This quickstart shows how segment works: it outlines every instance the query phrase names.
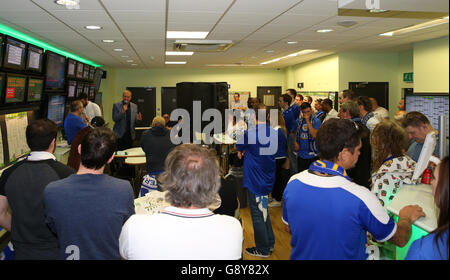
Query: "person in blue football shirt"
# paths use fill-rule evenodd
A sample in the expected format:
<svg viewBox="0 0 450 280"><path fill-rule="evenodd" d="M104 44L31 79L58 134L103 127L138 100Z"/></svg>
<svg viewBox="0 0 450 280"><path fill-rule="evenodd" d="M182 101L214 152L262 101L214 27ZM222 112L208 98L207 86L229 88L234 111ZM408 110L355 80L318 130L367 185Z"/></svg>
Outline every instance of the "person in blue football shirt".
<svg viewBox="0 0 450 280"><path fill-rule="evenodd" d="M240 160L244 154L244 164L243 187L247 188L248 201L253 223L255 243L255 247L244 249L247 254L260 257L269 257L275 243L275 239L268 210L268 196L272 190L275 180L277 146L282 140L277 138L283 136L269 126L266 122L265 106L261 104L254 106L256 125L245 131L243 136L237 140L236 147Z"/></svg>
<svg viewBox="0 0 450 280"><path fill-rule="evenodd" d="M298 117L300 110L296 111L298 107L295 102L292 102L292 96L286 93L279 97L279 103L278 101L279 106L282 111L282 115L286 126L287 134L287 142L288 146L287 151L287 156L289 160L290 172L291 176L298 172L297 167L297 155L294 149L295 137L295 121ZM291 106L291 103L296 104Z"/></svg>
<svg viewBox="0 0 450 280"><path fill-rule="evenodd" d="M297 151L297 166L298 172L308 169L309 165L317 159L317 150L315 140L317 132L322 123L318 118L314 117L312 113L312 109L310 103L305 102L300 106L301 114L296 121L296 136L295 151Z"/></svg>
<svg viewBox="0 0 450 280"><path fill-rule="evenodd" d="M440 210L436 229L428 235L418 240L414 241L408 251L408 253L405 259L408 260L449 260L449 158L448 156L443 159L434 172L434 177L431 182L435 202L437 207Z"/></svg>
<svg viewBox="0 0 450 280"><path fill-rule="evenodd" d="M82 103L80 100L76 100L71 103L70 108L70 112L67 116L64 122L64 129L66 136L68 144L71 145L72 141L78 132L87 126L86 123L83 118L83 112L84 108Z"/></svg>
<svg viewBox="0 0 450 280"><path fill-rule="evenodd" d="M330 119L320 127L317 133L317 143L320 159L311 164L310 168L292 177L285 190L282 219L286 225L286 229L292 233L291 242L292 249L290 258L296 260L308 259L313 260L323 259L356 260L366 259L368 255L366 251L367 231L371 233L378 242L389 241L400 247L406 246L411 234L411 224L420 217L425 215L419 206L406 206L400 210L398 224L393 220L379 202L376 196L367 189L352 182L346 173L346 169L352 168L357 162L361 147L361 141L355 125L351 120L343 119Z"/></svg>

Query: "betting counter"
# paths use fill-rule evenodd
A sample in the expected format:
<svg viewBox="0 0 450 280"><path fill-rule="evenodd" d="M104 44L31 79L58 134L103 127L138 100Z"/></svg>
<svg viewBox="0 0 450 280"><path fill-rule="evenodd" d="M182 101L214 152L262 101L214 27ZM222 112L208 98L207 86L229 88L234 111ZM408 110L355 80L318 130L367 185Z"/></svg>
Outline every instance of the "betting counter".
<svg viewBox="0 0 450 280"><path fill-rule="evenodd" d="M410 205L419 205L423 210L427 217L421 217L413 224L411 237L408 243L402 248L396 247L396 260L402 260L405 258L409 248L414 241L428 234L437 228L437 219L439 211L435 204L431 185L423 184L416 185L404 185L397 194L386 209L395 216L395 220L398 220L399 211L405 206Z"/></svg>

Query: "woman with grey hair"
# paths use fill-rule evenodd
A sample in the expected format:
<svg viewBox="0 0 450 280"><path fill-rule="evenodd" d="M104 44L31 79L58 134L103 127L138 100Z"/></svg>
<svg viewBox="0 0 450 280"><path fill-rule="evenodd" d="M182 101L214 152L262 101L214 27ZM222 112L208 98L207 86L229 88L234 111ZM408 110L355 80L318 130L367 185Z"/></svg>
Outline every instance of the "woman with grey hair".
<svg viewBox="0 0 450 280"><path fill-rule="evenodd" d="M210 259L214 260L223 259L241 259L243 234L241 225L238 220L232 217L223 215L216 215L207 208L214 200L220 187L220 169L214 151L194 144L182 144L174 149L168 156L165 162L165 170L160 177L162 189L167 192L166 199L171 205L158 214L150 215L133 215L123 226L120 238L120 253L123 259L157 259L161 260L174 259Z"/></svg>

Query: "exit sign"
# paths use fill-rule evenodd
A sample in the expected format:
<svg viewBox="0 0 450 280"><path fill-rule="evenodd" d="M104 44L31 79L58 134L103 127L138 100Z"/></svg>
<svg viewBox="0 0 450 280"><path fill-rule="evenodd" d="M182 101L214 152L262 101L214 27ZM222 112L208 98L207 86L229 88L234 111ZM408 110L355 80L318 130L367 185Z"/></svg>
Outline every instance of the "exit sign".
<svg viewBox="0 0 450 280"><path fill-rule="evenodd" d="M406 82L413 82L413 72L409 72L411 73L403 73L403 81Z"/></svg>

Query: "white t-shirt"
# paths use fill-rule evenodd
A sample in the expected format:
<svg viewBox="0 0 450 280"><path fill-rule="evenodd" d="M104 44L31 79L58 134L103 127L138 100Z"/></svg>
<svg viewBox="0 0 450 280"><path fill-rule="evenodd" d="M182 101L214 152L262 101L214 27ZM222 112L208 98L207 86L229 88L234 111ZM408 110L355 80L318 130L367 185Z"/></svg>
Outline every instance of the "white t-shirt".
<svg viewBox="0 0 450 280"><path fill-rule="evenodd" d="M84 113L88 116L90 122L95 116L102 116L100 107L96 103L89 101L87 105L84 109Z"/></svg>
<svg viewBox="0 0 450 280"><path fill-rule="evenodd" d="M380 124L380 122L375 116L371 118L367 121L366 125L368 129L369 129L371 133L375 127L379 122Z"/></svg>
<svg viewBox="0 0 450 280"><path fill-rule="evenodd" d="M323 123L328 120L334 118L340 118L338 117L338 113L335 109L331 109L327 114L322 123Z"/></svg>
<svg viewBox="0 0 450 280"><path fill-rule="evenodd" d="M206 208L202 209L182 209L171 206L164 209L161 214L147 215L132 215L124 225L119 240L120 255L124 258L130 260L233 260L240 259L242 254L243 231L241 225L237 219L229 216L215 214Z"/></svg>
<svg viewBox="0 0 450 280"><path fill-rule="evenodd" d="M385 118L389 118L389 114L388 110L382 107L378 107L375 111L374 109L373 112L375 116L380 122Z"/></svg>

